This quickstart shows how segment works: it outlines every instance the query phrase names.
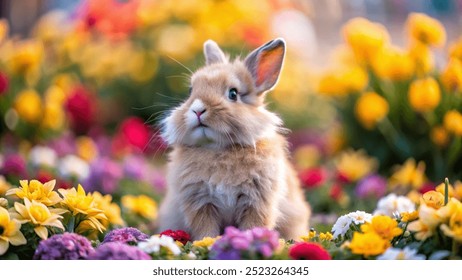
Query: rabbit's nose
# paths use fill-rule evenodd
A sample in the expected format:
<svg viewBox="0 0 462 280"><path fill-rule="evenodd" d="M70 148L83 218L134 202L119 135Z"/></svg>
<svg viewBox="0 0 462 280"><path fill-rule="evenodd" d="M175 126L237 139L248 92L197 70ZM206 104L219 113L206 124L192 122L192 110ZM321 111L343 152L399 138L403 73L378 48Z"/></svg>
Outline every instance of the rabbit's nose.
<svg viewBox="0 0 462 280"><path fill-rule="evenodd" d="M199 120L200 118L200 116L207 111L205 110L207 109L202 109L204 110L197 110L199 111L192 110L196 115Z"/></svg>

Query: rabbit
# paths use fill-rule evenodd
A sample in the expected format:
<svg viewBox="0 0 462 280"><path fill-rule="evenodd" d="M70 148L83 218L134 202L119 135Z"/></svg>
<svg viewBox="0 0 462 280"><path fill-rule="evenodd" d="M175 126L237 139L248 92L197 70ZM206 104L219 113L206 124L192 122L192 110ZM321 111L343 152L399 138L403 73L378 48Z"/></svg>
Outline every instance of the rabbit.
<svg viewBox="0 0 462 280"><path fill-rule="evenodd" d="M254 50L243 60L238 58L231 62L214 41L209 40L204 43L204 52L206 65L196 71L190 78L190 97L177 107L171 110L161 122L161 135L171 148L167 170L167 191L159 210L159 230L174 229L187 231L193 240L198 240L208 236L213 237L223 234L224 228L228 226L234 226L242 230L257 227L264 227L277 230L282 238L295 240L308 232L309 221L311 210L304 197L297 175L288 157L288 143L284 135L288 129L283 128L281 119L275 114L265 108L265 96L277 83L283 64L285 53L285 40L277 38Z"/></svg>

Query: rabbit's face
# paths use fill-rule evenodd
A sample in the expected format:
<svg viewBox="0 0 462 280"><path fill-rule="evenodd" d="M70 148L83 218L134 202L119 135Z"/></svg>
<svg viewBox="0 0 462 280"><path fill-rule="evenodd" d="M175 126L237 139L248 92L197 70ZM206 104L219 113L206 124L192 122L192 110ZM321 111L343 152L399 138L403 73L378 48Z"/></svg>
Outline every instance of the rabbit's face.
<svg viewBox="0 0 462 280"><path fill-rule="evenodd" d="M280 61L277 75L272 74L270 78L276 79L271 83L263 84L263 77L260 84L257 82L258 78L253 72L259 72L258 68L254 68L251 59L262 59L254 54L257 50L247 57L245 61L238 60L230 62L213 42L211 47L205 44L205 52L208 64L192 75L190 83L190 97L178 107L172 110L170 115L163 122L163 137L170 145L203 146L213 148L223 148L231 146L254 146L258 140L275 134L282 123L279 117L264 108L264 93L275 84L282 64L282 58Z"/></svg>

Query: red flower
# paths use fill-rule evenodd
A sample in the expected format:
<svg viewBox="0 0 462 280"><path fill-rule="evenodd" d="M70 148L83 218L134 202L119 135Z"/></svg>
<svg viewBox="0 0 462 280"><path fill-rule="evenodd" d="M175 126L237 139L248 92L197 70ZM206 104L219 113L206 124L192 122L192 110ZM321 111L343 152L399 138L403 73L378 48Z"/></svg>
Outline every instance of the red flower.
<svg viewBox="0 0 462 280"><path fill-rule="evenodd" d="M80 134L88 132L92 125L94 124L96 115L96 104L94 99L88 90L82 86L80 86L73 89L68 98L65 104L65 107L69 115L71 123L73 129L76 133Z"/></svg>
<svg viewBox="0 0 462 280"><path fill-rule="evenodd" d="M326 179L327 175L327 173L325 169L320 167L318 168L313 168L305 170L300 173L300 179L304 186L308 188L308 189L317 187L324 183Z"/></svg>
<svg viewBox="0 0 462 280"><path fill-rule="evenodd" d="M141 118L137 117L129 117L122 122L115 137L113 141L113 151L116 153L124 152L129 152L132 147L139 151L144 152L147 150L148 146L152 133L150 129L144 122Z"/></svg>
<svg viewBox="0 0 462 280"><path fill-rule="evenodd" d="M433 191L434 190L436 186L435 184L431 182L428 182L424 184L420 187L419 191L422 195L423 194L429 191Z"/></svg>
<svg viewBox="0 0 462 280"><path fill-rule="evenodd" d="M170 230L166 230L160 233L160 236L164 235L172 237L175 241L179 241L180 242L184 245L189 241L190 241L190 235L184 231L182 230L178 230L174 231L169 229Z"/></svg>
<svg viewBox="0 0 462 280"><path fill-rule="evenodd" d="M350 181L348 177L344 174L340 172L338 172L336 176L336 180L340 183L346 184L350 183Z"/></svg>
<svg viewBox="0 0 462 280"><path fill-rule="evenodd" d="M332 258L327 251L320 245L315 243L309 242L298 242L291 246L289 250L289 254L290 258L297 260L329 260Z"/></svg>
<svg viewBox="0 0 462 280"><path fill-rule="evenodd" d="M343 188L341 184L340 183L336 183L331 187L329 195L332 199L336 200L336 201L340 199L340 198L343 193Z"/></svg>
<svg viewBox="0 0 462 280"><path fill-rule="evenodd" d="M53 180L53 175L50 173L46 171L40 170L37 174L36 178L37 178L38 182L39 181L43 184L52 180Z"/></svg>
<svg viewBox="0 0 462 280"><path fill-rule="evenodd" d="M9 86L9 81L8 77L5 73L1 72L0 73L0 96L4 94L8 90Z"/></svg>

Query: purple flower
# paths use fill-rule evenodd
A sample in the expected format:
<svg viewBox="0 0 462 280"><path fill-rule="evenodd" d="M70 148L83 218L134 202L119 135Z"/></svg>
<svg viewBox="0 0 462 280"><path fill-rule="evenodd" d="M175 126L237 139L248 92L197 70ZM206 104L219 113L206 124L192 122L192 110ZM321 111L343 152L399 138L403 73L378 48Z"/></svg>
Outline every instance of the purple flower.
<svg viewBox="0 0 462 280"><path fill-rule="evenodd" d="M19 155L15 154L11 154L7 156L6 156L4 160L2 168L0 170L2 175L12 176L21 177L19 178L25 177L27 173L26 168L26 161Z"/></svg>
<svg viewBox="0 0 462 280"><path fill-rule="evenodd" d="M92 162L91 167L91 172L86 184L88 191L97 191L101 192L105 194L110 194L114 192L117 188L119 182L123 175L122 169L119 164L107 157L102 157Z"/></svg>
<svg viewBox="0 0 462 280"><path fill-rule="evenodd" d="M89 255L87 259L92 260L151 260L150 256L141 250L136 247L128 245L123 243L117 242L111 242L105 243L100 245L96 250Z"/></svg>
<svg viewBox="0 0 462 280"><path fill-rule="evenodd" d="M149 171L150 179L149 177L149 182L154 186L155 190L161 192L165 191L166 187L166 180L165 175L157 170L152 169Z"/></svg>
<svg viewBox="0 0 462 280"><path fill-rule="evenodd" d="M356 195L360 198L364 198L371 197L379 198L383 196L386 192L387 186L387 180L379 175L374 174L366 177L361 180L357 185L355 191Z"/></svg>
<svg viewBox="0 0 462 280"><path fill-rule="evenodd" d="M74 233L63 233L54 235L47 239L40 242L34 254L33 259L46 260L71 260L86 259L88 255L94 251L89 240L82 236Z"/></svg>
<svg viewBox="0 0 462 280"><path fill-rule="evenodd" d="M271 257L276 249L279 245L279 236L278 232L265 228L259 227L248 230L242 231L233 227L227 227L223 236L215 242L211 249L211 259L254 259L267 258Z"/></svg>
<svg viewBox="0 0 462 280"><path fill-rule="evenodd" d="M130 245L136 245L138 242L147 240L150 237L137 229L132 227L124 227L126 228L115 229L111 231L105 236L103 241L102 244L112 242L119 242L124 243Z"/></svg>
<svg viewBox="0 0 462 280"><path fill-rule="evenodd" d="M75 139L72 134L68 133L64 134L64 135L57 139L52 141L50 145L52 149L56 151L57 155L60 157L62 157L66 155L73 154L75 153Z"/></svg>
<svg viewBox="0 0 462 280"><path fill-rule="evenodd" d="M145 180L146 177L148 173L147 166L145 161L142 157L133 155L129 155L131 156L127 156L124 160L123 168L125 176L136 180Z"/></svg>

